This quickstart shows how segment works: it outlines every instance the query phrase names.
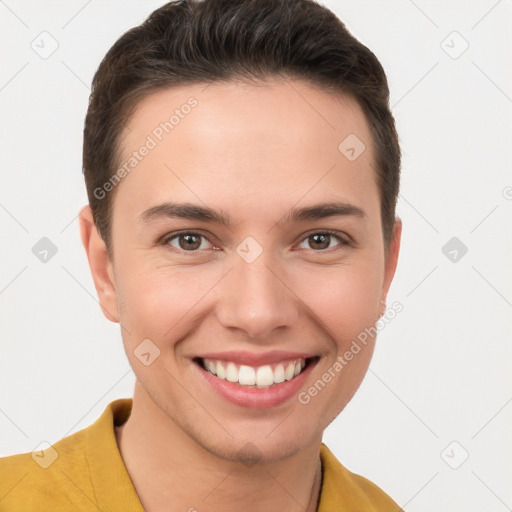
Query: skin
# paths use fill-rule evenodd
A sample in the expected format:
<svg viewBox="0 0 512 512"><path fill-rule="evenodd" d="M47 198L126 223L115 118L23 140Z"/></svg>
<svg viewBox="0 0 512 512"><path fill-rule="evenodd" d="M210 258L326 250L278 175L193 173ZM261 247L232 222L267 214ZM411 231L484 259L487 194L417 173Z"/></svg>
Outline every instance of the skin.
<svg viewBox="0 0 512 512"><path fill-rule="evenodd" d="M120 451L145 511L188 510L193 507L200 511L271 510L295 511L316 510L321 478L319 454L323 431L353 397L367 370L375 344L374 338L305 406L295 398L264 411L233 405L204 385L192 358L200 353L242 350L260 354L271 350L302 351L320 356L302 391L310 388L350 346L357 335L378 321L397 265L402 223L397 217L387 256L383 239L372 143L367 122L359 105L348 96L324 92L298 80L275 80L263 83L202 84L159 91L141 101L120 139L124 159L141 146L155 127L194 95L199 104L116 186L113 205L113 262L97 232L89 205L80 210L81 235L103 312L109 320L121 323L124 347L136 377L131 417L115 431ZM203 221L163 218L145 224L137 218L145 210L164 201L187 202L223 211L233 220L230 227ZM365 216L338 216L303 222L278 223L291 209L335 200L347 202L364 210ZM353 132L367 147L353 163L338 150L338 144ZM147 367L136 358L133 351L147 337L159 348L161 354ZM237 246L250 235L264 250L254 262L248 263L236 253ZM180 230L192 230L204 235L187 255L178 254L191 246L181 237L158 246L158 240ZM354 241L349 246L333 237L322 245L310 236L330 229Z"/></svg>

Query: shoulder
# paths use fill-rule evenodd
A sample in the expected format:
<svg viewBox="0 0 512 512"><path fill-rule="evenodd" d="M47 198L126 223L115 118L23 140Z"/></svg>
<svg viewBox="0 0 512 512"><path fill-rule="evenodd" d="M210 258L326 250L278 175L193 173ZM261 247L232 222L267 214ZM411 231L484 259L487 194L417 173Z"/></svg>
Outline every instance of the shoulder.
<svg viewBox="0 0 512 512"><path fill-rule="evenodd" d="M2 511L35 510L45 510L45 505L51 505L55 511L68 510L70 506L74 506L83 501L78 495L91 493L92 489L87 461L83 447L84 430L82 430L59 441L42 450L18 454L6 457L0 458L0 507Z"/></svg>
<svg viewBox="0 0 512 512"><path fill-rule="evenodd" d="M131 399L118 399L108 405L101 416L91 425L41 450L0 458L0 511L5 512L61 512L73 510L95 510L103 509L96 504L106 504L113 488L124 495L129 495L132 504L136 497L135 491L130 487L131 483L116 445L114 426L123 423L129 415L132 403Z"/></svg>
<svg viewBox="0 0 512 512"><path fill-rule="evenodd" d="M386 512L398 512L402 510L399 505L378 486L366 478L350 471L342 465L326 445L322 444L320 453L323 471L323 480L319 512L341 509Z"/></svg>

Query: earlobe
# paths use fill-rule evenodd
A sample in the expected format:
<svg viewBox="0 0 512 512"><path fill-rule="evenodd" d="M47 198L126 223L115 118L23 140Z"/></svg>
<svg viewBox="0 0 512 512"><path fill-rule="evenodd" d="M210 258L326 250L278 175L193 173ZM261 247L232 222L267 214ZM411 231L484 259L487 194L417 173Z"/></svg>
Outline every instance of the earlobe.
<svg viewBox="0 0 512 512"><path fill-rule="evenodd" d="M97 293L100 305L104 314L108 320L118 323L119 318L115 282L112 266L109 255L104 242L98 233L90 206L87 205L80 209L79 214L80 231L82 243L86 252L92 276Z"/></svg>

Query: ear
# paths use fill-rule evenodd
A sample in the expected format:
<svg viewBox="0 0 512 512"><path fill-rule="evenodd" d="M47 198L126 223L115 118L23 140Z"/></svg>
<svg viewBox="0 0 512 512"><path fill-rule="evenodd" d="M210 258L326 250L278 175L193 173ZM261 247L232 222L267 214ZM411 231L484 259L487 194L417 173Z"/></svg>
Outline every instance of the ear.
<svg viewBox="0 0 512 512"><path fill-rule="evenodd" d="M80 210L79 214L80 230L82 242L86 252L92 276L102 310L107 319L113 322L119 323L119 317L114 274L112 264L105 243L98 233L90 206L86 205Z"/></svg>
<svg viewBox="0 0 512 512"><path fill-rule="evenodd" d="M385 268L381 296L381 304L386 302L387 295L396 270L400 248L402 228L402 220L396 216L393 231L393 235L389 245L385 260ZM381 311L383 315L385 311Z"/></svg>

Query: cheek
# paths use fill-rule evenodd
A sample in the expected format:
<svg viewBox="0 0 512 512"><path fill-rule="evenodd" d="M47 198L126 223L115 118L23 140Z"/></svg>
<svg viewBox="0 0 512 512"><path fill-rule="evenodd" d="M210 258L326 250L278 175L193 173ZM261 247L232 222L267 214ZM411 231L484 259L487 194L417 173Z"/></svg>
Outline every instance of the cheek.
<svg viewBox="0 0 512 512"><path fill-rule="evenodd" d="M146 337L157 341L179 338L180 334L192 320L195 314L203 312L204 304L201 300L219 281L222 274L221 270L205 272L206 267L189 267L181 269L169 266L167 267L149 267L141 271L126 271L124 279L118 289L118 301L123 305L120 313L121 319L131 332L136 334L137 338ZM139 264L138 268L144 267Z"/></svg>
<svg viewBox="0 0 512 512"><path fill-rule="evenodd" d="M378 262L361 261L357 264L319 271L315 275L314 280L309 279L309 285L301 284L300 297L308 297L307 304L314 312L323 330L329 338L331 352L323 363L310 387L302 390L301 403L307 403L316 408L316 414L326 426L334 419L353 397L367 372L373 352L375 341L373 328L378 317L380 272ZM296 282L305 283L303 279Z"/></svg>
<svg viewBox="0 0 512 512"><path fill-rule="evenodd" d="M298 290L297 295L303 299L307 306L311 308L328 333L335 339L339 350L344 350L344 346L377 320L380 288L380 272L378 266L360 263L356 265L349 264L330 268L318 269L315 274L309 273L309 277L299 276L294 277L295 284L294 289Z"/></svg>

